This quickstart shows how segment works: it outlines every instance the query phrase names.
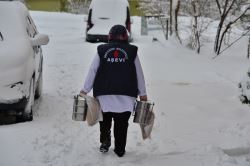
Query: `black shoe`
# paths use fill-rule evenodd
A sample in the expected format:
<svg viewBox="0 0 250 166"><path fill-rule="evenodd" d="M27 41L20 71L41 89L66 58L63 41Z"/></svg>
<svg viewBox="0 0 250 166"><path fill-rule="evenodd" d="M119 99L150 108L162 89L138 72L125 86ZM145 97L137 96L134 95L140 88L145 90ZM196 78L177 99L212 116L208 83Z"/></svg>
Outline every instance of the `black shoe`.
<svg viewBox="0 0 250 166"><path fill-rule="evenodd" d="M123 157L123 156L125 153L125 151L120 151L115 149L114 151L117 156L119 157Z"/></svg>
<svg viewBox="0 0 250 166"><path fill-rule="evenodd" d="M100 147L100 152L105 153L109 151L110 144L102 143Z"/></svg>

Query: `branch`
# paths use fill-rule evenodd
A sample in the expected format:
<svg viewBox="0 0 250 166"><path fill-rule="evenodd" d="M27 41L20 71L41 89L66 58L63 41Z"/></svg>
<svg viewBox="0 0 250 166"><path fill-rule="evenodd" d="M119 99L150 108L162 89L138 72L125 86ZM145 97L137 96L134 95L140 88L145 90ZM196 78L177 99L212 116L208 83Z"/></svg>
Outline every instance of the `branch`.
<svg viewBox="0 0 250 166"><path fill-rule="evenodd" d="M248 6L245 10L244 12L243 10L243 14L242 12L241 17L246 14L247 11L250 10L250 6Z"/></svg>
<svg viewBox="0 0 250 166"><path fill-rule="evenodd" d="M224 8L223 6L223 11L222 16L226 16L227 14L226 15L227 9L227 5L228 7L229 0L226 0L225 3Z"/></svg>
<svg viewBox="0 0 250 166"><path fill-rule="evenodd" d="M233 6L236 0L233 0L225 14L226 15L228 15L229 12ZM226 7L225 8L226 10Z"/></svg>
<svg viewBox="0 0 250 166"><path fill-rule="evenodd" d="M237 39L233 42L227 47L221 51L218 55L215 56L211 59L214 59L221 55L221 53L222 53L229 48L243 37L247 35L250 31L249 29L248 31L244 33Z"/></svg>
<svg viewBox="0 0 250 166"><path fill-rule="evenodd" d="M217 51L217 54L220 54L220 50L222 42L223 39L225 35L228 31L229 28L230 30L231 26L232 25L240 19L246 12L250 7L248 7L241 15L234 20L229 22L226 27L222 34L219 45L218 49L219 48Z"/></svg>
<svg viewBox="0 0 250 166"><path fill-rule="evenodd" d="M216 3L219 10L220 16L222 15L221 6L218 0L216 0Z"/></svg>

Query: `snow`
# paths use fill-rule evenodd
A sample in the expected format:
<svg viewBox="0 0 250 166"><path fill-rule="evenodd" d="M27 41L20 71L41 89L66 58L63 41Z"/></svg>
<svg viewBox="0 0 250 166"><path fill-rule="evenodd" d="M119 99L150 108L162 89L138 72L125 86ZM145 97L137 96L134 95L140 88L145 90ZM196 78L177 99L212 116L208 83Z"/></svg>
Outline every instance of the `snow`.
<svg viewBox="0 0 250 166"><path fill-rule="evenodd" d="M30 44L30 39L27 34L27 23L28 11L23 3L15 1L16 2L4 2L0 1L0 30L3 37L3 40L0 41L0 77L0 103L15 103L29 95L28 90L31 77L33 70L34 65L32 61L34 53L33 49ZM14 85L20 83L18 86L14 87Z"/></svg>
<svg viewBox="0 0 250 166"><path fill-rule="evenodd" d="M154 165L161 166L250 166L250 115L249 106L240 103L237 85L249 66L249 62L246 58L247 39L242 40L217 58L213 59L214 55L211 51L213 47L212 42L203 47L200 55L180 45L174 40L165 41L161 31L157 30L149 32L149 36L140 36L140 17L134 17L133 32L135 45L139 46L139 54L146 80L149 99L155 102L154 112L156 117L151 139L143 140L141 136L139 125L132 122L134 117L130 117L130 124L128 134L126 153L123 158L118 158L113 152L113 145L107 154L99 154L99 125L90 127L84 122L72 121L73 96L79 92L92 59L96 52L96 44L86 42L84 37L85 27L83 20L84 16L64 13L30 12L40 32L49 35L50 43L43 48L44 56L44 84L42 98L35 102L34 121L0 126L0 166L85 166L96 165L119 166L150 166ZM152 41L152 37L157 37L158 41Z"/></svg>
<svg viewBox="0 0 250 166"><path fill-rule="evenodd" d="M20 16L23 15L27 15L25 7L21 2L11 2L13 3L8 2L4 2L0 1L0 9L1 13L0 18L1 21L0 22L1 31L5 39L9 39L11 37L24 36L22 35L26 34L26 29L24 28L26 24L25 20ZM5 22L5 20L11 20L13 21L9 21L7 25ZM3 13L8 13L8 15L7 15Z"/></svg>

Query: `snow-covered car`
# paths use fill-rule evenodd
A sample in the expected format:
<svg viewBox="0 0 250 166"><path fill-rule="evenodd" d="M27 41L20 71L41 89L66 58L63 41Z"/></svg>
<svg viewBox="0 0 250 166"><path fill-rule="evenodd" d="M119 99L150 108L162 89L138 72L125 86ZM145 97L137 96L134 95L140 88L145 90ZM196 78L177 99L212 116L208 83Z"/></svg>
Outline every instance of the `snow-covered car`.
<svg viewBox="0 0 250 166"><path fill-rule="evenodd" d="M89 5L88 16L84 19L87 23L86 30L86 41L93 42L107 42L108 40L108 35L110 28L114 25L119 24L125 26L128 32L129 36L129 41L132 41L131 30L131 20L130 15L129 4L127 0L92 0L90 6Z"/></svg>
<svg viewBox="0 0 250 166"><path fill-rule="evenodd" d="M238 85L238 87L240 91L240 96L239 94L240 101L244 104L250 104L250 67Z"/></svg>
<svg viewBox="0 0 250 166"><path fill-rule="evenodd" d="M33 115L32 111L34 103L34 99L40 97L42 89L43 54L42 53L41 45L45 45L49 42L49 38L47 35L39 33L30 15L28 10L24 4L18 1L0 1L0 113L15 115L23 120L33 120Z"/></svg>

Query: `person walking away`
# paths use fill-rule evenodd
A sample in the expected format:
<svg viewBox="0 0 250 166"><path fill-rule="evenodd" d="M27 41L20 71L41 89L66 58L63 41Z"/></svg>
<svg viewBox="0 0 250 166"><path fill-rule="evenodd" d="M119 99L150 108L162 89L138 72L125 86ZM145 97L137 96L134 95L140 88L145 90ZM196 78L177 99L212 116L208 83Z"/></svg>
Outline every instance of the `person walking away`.
<svg viewBox="0 0 250 166"><path fill-rule="evenodd" d="M100 152L107 153L111 145L111 135L112 119L114 122L113 132L114 136L114 151L117 156L121 157L125 154L125 150L127 139L128 122L134 107L134 103L138 96L141 101L147 101L147 96L144 76L140 61L137 52L138 48L135 46L128 43L128 34L126 28L121 25L115 25L110 30L108 37L108 43L99 45L97 48L97 53L94 58L90 67L83 86L80 92L80 95L85 95L93 89L93 96L99 100L101 106L103 117L103 121L99 122L100 126Z"/></svg>

